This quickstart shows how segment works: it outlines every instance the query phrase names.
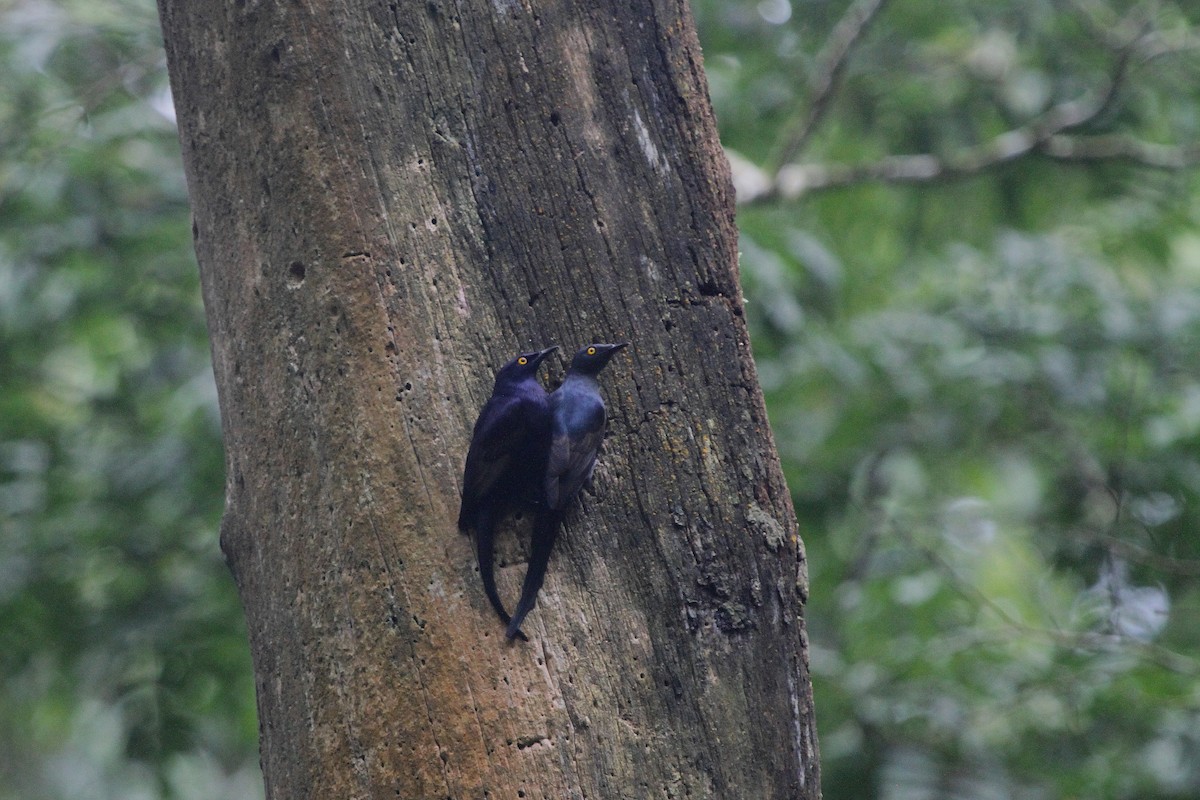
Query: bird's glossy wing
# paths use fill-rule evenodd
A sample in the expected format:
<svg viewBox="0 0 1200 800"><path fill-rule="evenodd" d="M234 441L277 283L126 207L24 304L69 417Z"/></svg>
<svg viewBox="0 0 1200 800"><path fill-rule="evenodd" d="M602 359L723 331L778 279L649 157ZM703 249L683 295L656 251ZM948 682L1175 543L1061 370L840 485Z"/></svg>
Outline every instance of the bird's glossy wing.
<svg viewBox="0 0 1200 800"><path fill-rule="evenodd" d="M462 512L460 516L460 527L464 515L492 490L510 467L513 453L520 447L528 433L528 426L524 416L522 403L518 397L494 397L485 404L476 423L466 460L463 479Z"/></svg>
<svg viewBox="0 0 1200 800"><path fill-rule="evenodd" d="M588 416L585 424L568 429L557 425L552 435L545 483L546 501L549 508L560 511L591 477L604 435L606 415L603 406L597 406Z"/></svg>

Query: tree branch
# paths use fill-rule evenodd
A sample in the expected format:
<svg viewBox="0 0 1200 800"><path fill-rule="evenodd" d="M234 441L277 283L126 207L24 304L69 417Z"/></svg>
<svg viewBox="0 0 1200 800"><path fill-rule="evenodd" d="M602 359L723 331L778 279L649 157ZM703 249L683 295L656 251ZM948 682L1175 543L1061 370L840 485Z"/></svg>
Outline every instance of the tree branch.
<svg viewBox="0 0 1200 800"><path fill-rule="evenodd" d="M1127 81L1132 64L1162 55L1165 40L1161 32L1147 32L1147 21L1126 17L1105 31L1104 41L1116 57L1106 83L1091 95L1055 105L1037 119L999 135L988 142L949 155L921 154L888 156L875 162L855 165L786 163L804 149L829 105L852 48L887 0L858 0L838 23L818 60L822 65L813 82L813 98L806 114L792 127L766 169L760 168L732 150L729 154L739 204L744 206L777 200L796 200L809 193L867 183L919 184L952 180L976 175L1034 153L1065 162L1122 160L1157 169L1182 169L1200 163L1200 144L1173 145L1159 144L1120 134L1085 137L1068 134L1100 117L1112 108ZM1076 0L1075 6L1093 28L1104 28L1098 5ZM1183 43L1172 41L1170 51L1195 45L1189 40Z"/></svg>
<svg viewBox="0 0 1200 800"><path fill-rule="evenodd" d="M785 128L773 155L768 162L772 172L796 157L805 147L827 110L842 76L851 51L888 0L855 0L835 26L817 59L818 67L810 82L810 96L806 112L798 113Z"/></svg>
<svg viewBox="0 0 1200 800"><path fill-rule="evenodd" d="M1125 38L1106 83L1094 94L1061 103L1027 124L1002 133L986 143L944 156L929 154L897 155L864 164L785 164L772 173L758 168L736 153L729 153L739 204L744 206L777 200L796 200L812 192L870 183L917 184L939 182L973 176L1034 153L1065 162L1123 160L1158 169L1183 169L1200 162L1200 144L1166 145L1144 141L1128 135L1073 136L1068 133L1097 119L1112 107L1127 80L1133 56L1144 36Z"/></svg>
<svg viewBox="0 0 1200 800"><path fill-rule="evenodd" d="M1130 136L1115 134L1091 137L1054 136L1045 142L1040 152L1054 159L1071 162L1083 162L1113 160L1122 160L1157 169L1184 169L1200 163L1200 143L1191 143L1184 145L1167 145L1141 140Z"/></svg>
<svg viewBox="0 0 1200 800"><path fill-rule="evenodd" d="M797 200L810 193L870 183L915 184L944 182L974 176L1031 154L1039 154L1064 162L1128 161L1149 168L1167 170L1185 169L1200 164L1200 143L1169 145L1150 142L1123 135L1084 137L1057 134L1042 139L1028 129L1018 129L998 136L988 144L945 157L928 154L889 156L875 162L857 165L835 164L794 164L783 167L773 179L735 153L730 153L739 204L745 206L777 200Z"/></svg>

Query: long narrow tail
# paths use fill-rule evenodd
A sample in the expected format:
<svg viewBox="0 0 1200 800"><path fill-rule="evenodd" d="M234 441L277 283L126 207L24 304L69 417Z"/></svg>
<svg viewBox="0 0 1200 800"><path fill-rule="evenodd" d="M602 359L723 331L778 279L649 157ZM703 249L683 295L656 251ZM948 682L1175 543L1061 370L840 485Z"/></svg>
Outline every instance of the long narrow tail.
<svg viewBox="0 0 1200 800"><path fill-rule="evenodd" d="M538 594L543 584L550 556L557 537L562 518L562 512L548 509L538 513L534 523L531 544L531 552L520 600L506 631L506 635L510 640L516 637L527 638L520 628L521 623L536 604Z"/></svg>
<svg viewBox="0 0 1200 800"><path fill-rule="evenodd" d="M476 536L477 556L481 579L486 596L504 624L509 624L511 619L500 598L496 587L494 575L494 527L492 515L486 511L480 511L476 521ZM521 636L523 640L527 639L522 632Z"/></svg>

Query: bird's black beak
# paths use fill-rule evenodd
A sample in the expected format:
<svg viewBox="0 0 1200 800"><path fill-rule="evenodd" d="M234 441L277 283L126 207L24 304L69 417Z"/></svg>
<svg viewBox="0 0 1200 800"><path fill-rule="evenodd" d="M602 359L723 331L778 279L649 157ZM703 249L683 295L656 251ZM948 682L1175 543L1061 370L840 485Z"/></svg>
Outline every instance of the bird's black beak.
<svg viewBox="0 0 1200 800"><path fill-rule="evenodd" d="M535 367L539 365L551 354L560 348L556 345L555 345L538 352L534 359L533 359Z"/></svg>
<svg viewBox="0 0 1200 800"><path fill-rule="evenodd" d="M630 345L630 342L621 342L623 343L609 344L599 346L602 348L600 352L603 358L603 362L601 363L607 364L610 359L620 350Z"/></svg>

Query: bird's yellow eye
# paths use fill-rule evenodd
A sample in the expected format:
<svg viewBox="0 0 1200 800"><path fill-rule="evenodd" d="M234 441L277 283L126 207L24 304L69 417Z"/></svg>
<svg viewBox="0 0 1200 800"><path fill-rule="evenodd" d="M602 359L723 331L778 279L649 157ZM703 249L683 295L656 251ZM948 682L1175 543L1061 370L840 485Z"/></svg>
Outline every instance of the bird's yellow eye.
<svg viewBox="0 0 1200 800"><path fill-rule="evenodd" d="M518 358L517 363L520 365L525 365L529 362L527 358L522 356Z"/></svg>
<svg viewBox="0 0 1200 800"><path fill-rule="evenodd" d="M587 351L587 355L595 355L596 353L596 348L594 347L588 347L586 353Z"/></svg>

